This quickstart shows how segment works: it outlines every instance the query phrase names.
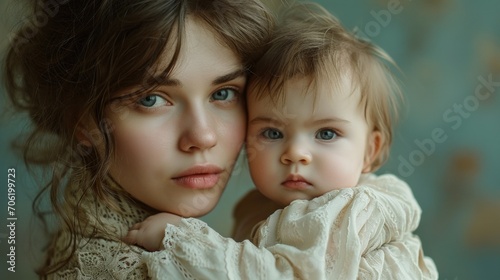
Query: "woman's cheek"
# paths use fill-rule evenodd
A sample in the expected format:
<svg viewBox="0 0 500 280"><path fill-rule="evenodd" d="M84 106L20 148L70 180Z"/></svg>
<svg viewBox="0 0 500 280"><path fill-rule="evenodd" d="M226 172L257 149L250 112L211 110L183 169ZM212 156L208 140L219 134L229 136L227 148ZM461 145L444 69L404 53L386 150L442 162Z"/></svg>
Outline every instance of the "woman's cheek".
<svg viewBox="0 0 500 280"><path fill-rule="evenodd" d="M223 139L229 147L233 147L238 150L238 154L244 142L246 134L246 120L245 115L242 109L237 112L230 118L223 121L219 122L219 125L223 125L224 127L222 131L221 139Z"/></svg>

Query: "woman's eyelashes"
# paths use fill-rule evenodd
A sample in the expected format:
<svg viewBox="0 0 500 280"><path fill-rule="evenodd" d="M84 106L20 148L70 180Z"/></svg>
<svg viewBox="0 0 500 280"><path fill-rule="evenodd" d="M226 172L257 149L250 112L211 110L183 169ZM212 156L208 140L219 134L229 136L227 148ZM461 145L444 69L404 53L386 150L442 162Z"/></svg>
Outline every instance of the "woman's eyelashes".
<svg viewBox="0 0 500 280"><path fill-rule="evenodd" d="M154 108L171 104L170 102L169 102L164 98L159 95L155 94L151 94L144 97L138 100L137 104L145 108Z"/></svg>
<svg viewBox="0 0 500 280"><path fill-rule="evenodd" d="M162 95L164 94L155 93L151 93L138 99L135 103L140 109L147 110L155 110L159 109L164 106L171 106L175 104ZM209 102L214 102L218 104L223 106L230 105L238 101L240 98L239 96L240 92L238 89L230 87L232 88L225 88L219 89L209 95Z"/></svg>
<svg viewBox="0 0 500 280"><path fill-rule="evenodd" d="M216 102L224 104L228 104L233 103L238 101L239 97L239 91L234 88L224 88L216 91L210 95L209 100L211 102ZM140 98L137 102L137 106L138 105L144 108L150 109L159 107L164 106L170 106L174 104L169 101L164 97L163 98L161 94L153 93Z"/></svg>
<svg viewBox="0 0 500 280"><path fill-rule="evenodd" d="M211 102L216 102L224 104L230 104L238 101L239 99L239 90L235 88L229 87L227 88L223 88L218 90L211 94L210 99Z"/></svg>

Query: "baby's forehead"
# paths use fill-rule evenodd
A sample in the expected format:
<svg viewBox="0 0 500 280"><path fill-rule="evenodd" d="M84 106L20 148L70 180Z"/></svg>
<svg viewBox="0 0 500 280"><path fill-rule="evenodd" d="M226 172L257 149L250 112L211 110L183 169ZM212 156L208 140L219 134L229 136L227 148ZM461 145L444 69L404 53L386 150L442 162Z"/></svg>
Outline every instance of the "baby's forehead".
<svg viewBox="0 0 500 280"><path fill-rule="evenodd" d="M325 75L305 76L297 76L284 80L280 86L272 89L262 88L250 88L248 95L249 99L258 100L270 100L277 104L282 103L290 98L296 99L300 99L306 96L312 96L317 102L340 102L347 101L352 102L354 98L356 101L361 102L361 89L360 84L357 79L352 76L348 71L340 75L330 76Z"/></svg>
<svg viewBox="0 0 500 280"><path fill-rule="evenodd" d="M366 122L363 106L360 106L359 90L352 90L349 82L345 88L338 84L335 88L327 84L321 84L317 85L308 79L295 79L286 82L283 88L283 92L280 99L272 99L272 91L259 97L250 98L248 103L247 101L249 121L257 119L273 120L282 125L286 126L292 124L302 126L308 129L320 123L323 125L327 124L340 123L332 120L343 120L343 123L362 123Z"/></svg>

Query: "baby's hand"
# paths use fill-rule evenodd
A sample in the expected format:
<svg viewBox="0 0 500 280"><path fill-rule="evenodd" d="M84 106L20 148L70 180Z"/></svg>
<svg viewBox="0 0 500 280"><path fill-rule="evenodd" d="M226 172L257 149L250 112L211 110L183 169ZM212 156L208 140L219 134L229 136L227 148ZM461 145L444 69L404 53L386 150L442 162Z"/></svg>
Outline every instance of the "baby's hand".
<svg viewBox="0 0 500 280"><path fill-rule="evenodd" d="M138 245L149 251L157 251L163 249L162 243L163 237L164 239L165 228L167 224L171 224L176 225L180 222L181 217L173 214L167 213L159 213L149 217L142 222L136 224L132 226L128 233L123 240L125 243Z"/></svg>

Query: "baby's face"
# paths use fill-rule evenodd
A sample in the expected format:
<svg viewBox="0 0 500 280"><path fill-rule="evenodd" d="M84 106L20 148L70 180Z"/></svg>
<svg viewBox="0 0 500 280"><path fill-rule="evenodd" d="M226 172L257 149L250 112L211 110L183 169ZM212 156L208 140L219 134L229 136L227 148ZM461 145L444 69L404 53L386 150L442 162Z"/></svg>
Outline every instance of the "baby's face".
<svg viewBox="0 0 500 280"><path fill-rule="evenodd" d="M250 91L248 99L248 121L247 147L250 171L256 187L266 196L276 202L286 206L295 199L311 199L322 195L332 190L353 187L357 184L362 172L367 171L380 141L380 134L371 130L366 122L360 100L359 90L353 92L349 79L344 79L339 87L333 89L327 86L315 88L308 87L310 79L304 77L287 80L284 89L286 98L283 103L275 104L267 97L257 101Z"/></svg>

